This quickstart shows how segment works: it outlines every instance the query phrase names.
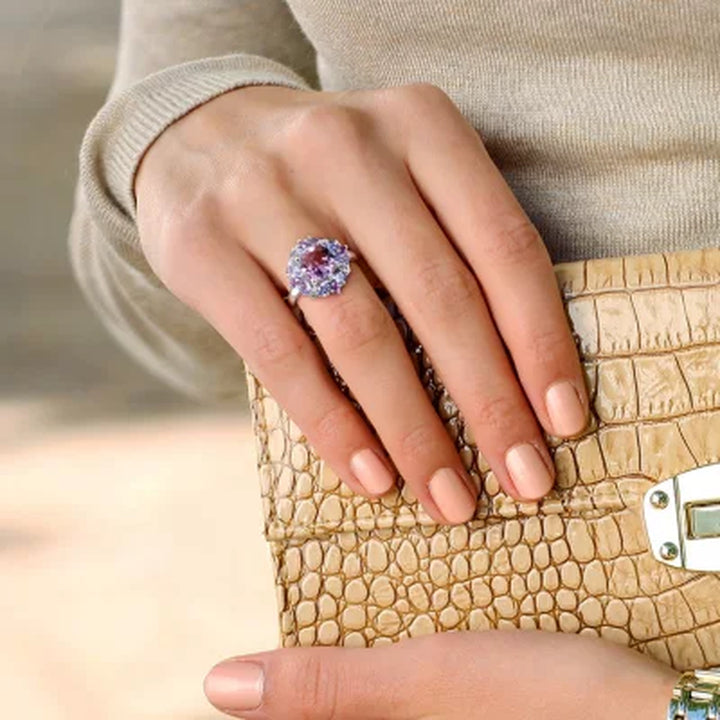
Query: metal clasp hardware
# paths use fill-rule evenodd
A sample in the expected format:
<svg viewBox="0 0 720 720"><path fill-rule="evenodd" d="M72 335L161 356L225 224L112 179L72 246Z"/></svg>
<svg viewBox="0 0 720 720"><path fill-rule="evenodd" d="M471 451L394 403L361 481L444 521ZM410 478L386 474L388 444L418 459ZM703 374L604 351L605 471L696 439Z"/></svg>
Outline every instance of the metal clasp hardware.
<svg viewBox="0 0 720 720"><path fill-rule="evenodd" d="M653 554L657 560L674 567L710 572L720 572L720 462L687 471L656 484L644 495L644 514L646 530Z"/></svg>

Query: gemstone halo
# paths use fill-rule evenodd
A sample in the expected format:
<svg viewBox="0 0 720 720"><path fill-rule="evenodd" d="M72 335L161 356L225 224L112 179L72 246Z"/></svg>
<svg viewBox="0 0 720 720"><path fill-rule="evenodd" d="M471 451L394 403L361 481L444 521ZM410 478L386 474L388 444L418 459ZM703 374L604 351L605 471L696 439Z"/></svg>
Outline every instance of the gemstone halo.
<svg viewBox="0 0 720 720"><path fill-rule="evenodd" d="M351 261L356 257L348 246L333 238L317 237L306 237L299 240L292 249L287 266L287 274L290 290L288 298L292 305L302 295L313 297L324 297L340 293L346 282L351 270Z"/></svg>

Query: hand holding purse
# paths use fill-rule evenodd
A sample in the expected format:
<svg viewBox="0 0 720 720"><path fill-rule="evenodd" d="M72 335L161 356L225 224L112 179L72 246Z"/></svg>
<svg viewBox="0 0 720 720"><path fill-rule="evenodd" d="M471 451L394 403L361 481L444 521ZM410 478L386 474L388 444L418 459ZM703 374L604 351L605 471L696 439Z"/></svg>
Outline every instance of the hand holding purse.
<svg viewBox="0 0 720 720"><path fill-rule="evenodd" d="M282 645L374 646L433 632L513 627L595 635L639 650L682 670L720 666L720 467L711 467L720 460L720 248L683 252L596 259L554 266L590 390L593 419L583 434L567 441L546 436L558 474L555 489L540 502L520 503L504 494L475 445L455 405L411 331L395 308L393 313L416 362L416 369L469 471L482 482L475 518L456 527L436 526L403 485L376 502L352 494L313 451L297 427L248 371L249 389L265 515L265 529L275 565Z"/></svg>

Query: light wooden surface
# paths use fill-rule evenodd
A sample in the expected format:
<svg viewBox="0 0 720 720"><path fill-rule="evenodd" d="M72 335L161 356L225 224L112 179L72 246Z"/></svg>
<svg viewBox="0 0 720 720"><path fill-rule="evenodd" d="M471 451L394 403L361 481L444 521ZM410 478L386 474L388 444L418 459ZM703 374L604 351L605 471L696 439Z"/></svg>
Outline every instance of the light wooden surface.
<svg viewBox="0 0 720 720"><path fill-rule="evenodd" d="M253 444L246 416L215 415L84 425L24 433L45 410L41 404L0 404L0 688L3 717L32 720L178 720L220 717L205 701L201 687L206 670L225 656L276 646L275 600L269 554L262 533Z"/></svg>
<svg viewBox="0 0 720 720"><path fill-rule="evenodd" d="M120 0L26 0L0 3L0 90L0 132L12 141L0 145L0 207L4 232L0 250L0 718L11 720L203 720L220 716L205 702L201 688L206 670L226 655L275 646L277 633L270 559L262 537L253 448L246 417L203 413L144 372L115 345L84 301L70 274L66 243L80 140L85 128L102 103L112 78Z"/></svg>

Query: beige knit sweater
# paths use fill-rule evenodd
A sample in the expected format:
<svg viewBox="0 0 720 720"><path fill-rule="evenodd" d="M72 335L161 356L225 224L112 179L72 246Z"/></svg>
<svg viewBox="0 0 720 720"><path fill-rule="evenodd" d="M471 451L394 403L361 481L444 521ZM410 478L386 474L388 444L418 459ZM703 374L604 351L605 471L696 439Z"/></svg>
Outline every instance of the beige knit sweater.
<svg viewBox="0 0 720 720"><path fill-rule="evenodd" d="M87 131L81 152L80 177L70 235L73 264L82 289L113 335L148 368L183 391L202 397L239 398L245 394L241 361L205 321L172 297L148 267L138 243L132 187L134 172L145 149L174 120L221 92L244 85L269 83L307 89L372 88L426 80L443 88L481 135L490 154L543 237L554 261L712 246L720 241L720 0L287 0L125 0L116 77L108 100Z"/></svg>

